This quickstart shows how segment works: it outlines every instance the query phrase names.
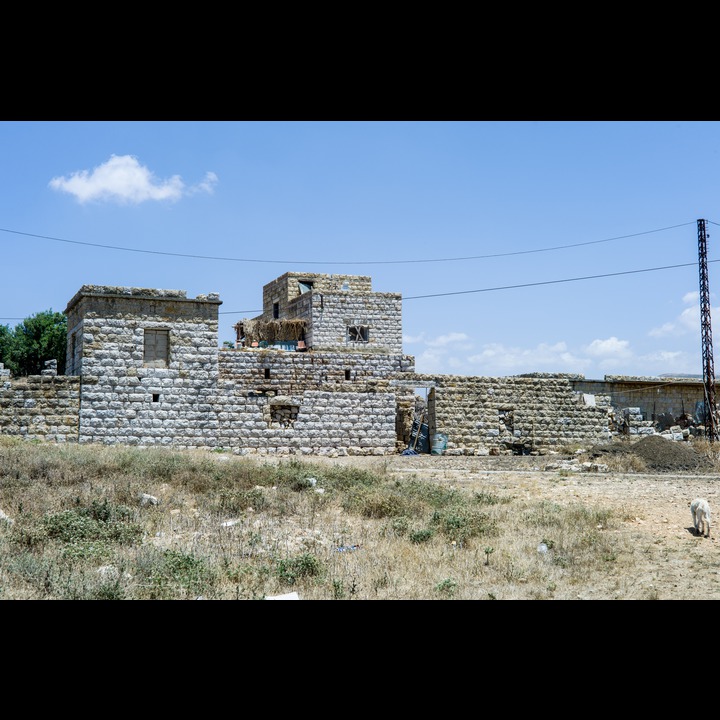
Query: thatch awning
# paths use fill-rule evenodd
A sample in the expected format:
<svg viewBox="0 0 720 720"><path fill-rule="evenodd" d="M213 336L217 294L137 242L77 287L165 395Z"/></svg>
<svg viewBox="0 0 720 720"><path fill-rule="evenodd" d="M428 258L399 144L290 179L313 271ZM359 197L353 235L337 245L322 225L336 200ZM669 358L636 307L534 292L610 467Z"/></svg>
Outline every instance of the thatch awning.
<svg viewBox="0 0 720 720"><path fill-rule="evenodd" d="M304 339L307 321L299 319L275 319L273 320L246 320L238 323L234 326L236 330L238 342L242 341L246 346L254 342L296 341Z"/></svg>

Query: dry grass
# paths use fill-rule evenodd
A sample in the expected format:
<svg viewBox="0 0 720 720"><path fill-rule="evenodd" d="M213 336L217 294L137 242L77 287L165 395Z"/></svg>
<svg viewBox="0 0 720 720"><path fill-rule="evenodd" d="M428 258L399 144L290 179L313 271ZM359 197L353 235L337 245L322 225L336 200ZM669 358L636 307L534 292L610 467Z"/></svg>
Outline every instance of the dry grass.
<svg viewBox="0 0 720 720"><path fill-rule="evenodd" d="M296 591L301 599L569 599L582 596L586 589L601 587L608 596L623 597L622 577L631 575L636 561L628 535L616 531L627 519L624 509L572 501L562 503L517 492L509 481L465 488L412 475L399 479L383 471L380 463L372 471L345 463L282 460L266 461L207 452L94 446L38 444L0 437L0 508L13 522L0 522L0 599L259 599Z"/></svg>

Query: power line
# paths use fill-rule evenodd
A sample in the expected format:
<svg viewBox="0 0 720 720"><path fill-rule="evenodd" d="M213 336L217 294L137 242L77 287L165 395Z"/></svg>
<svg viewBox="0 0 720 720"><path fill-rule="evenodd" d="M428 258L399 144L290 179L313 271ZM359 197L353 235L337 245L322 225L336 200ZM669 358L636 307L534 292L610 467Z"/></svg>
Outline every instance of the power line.
<svg viewBox="0 0 720 720"><path fill-rule="evenodd" d="M507 252L473 256L419 259L414 259L379 261L315 261L273 260L238 258L177 253L143 249L132 248L71 240L0 228L0 232L3 232L59 242L129 252L229 262L266 263L293 265L374 265L452 262L495 258L553 251L610 242L660 232L685 226L693 223L684 223L676 225L632 234L613 237L594 241L590 241L530 250Z"/></svg>
<svg viewBox="0 0 720 720"><path fill-rule="evenodd" d="M404 297L402 301L417 299L465 294L485 292L508 289L513 289L569 282L640 273L686 267L696 266L695 262L675 265L619 272L549 281L487 288L472 290ZM719 262L717 260L708 262Z"/></svg>
<svg viewBox="0 0 720 720"><path fill-rule="evenodd" d="M686 267L693 267L697 265L696 263L686 263L674 265L650 268L587 276L513 285L501 286L471 290L403 297L403 302L409 300L477 293L511 289L515 289L570 282L642 273ZM225 314L236 314L242 312L261 312L259 311L237 311L234 313L229 311ZM720 262L720 260L714 260L708 262Z"/></svg>
<svg viewBox="0 0 720 720"><path fill-rule="evenodd" d="M436 297L442 297L538 286L571 282L640 273L694 266L695 262L682 264L603 274L531 283L440 293L404 297L403 301ZM685 223L663 228L596 241L525 251L519 251L490 255L476 256L461 258L444 258L433 260L371 261L365 264L387 264L409 262L436 262L458 260L480 259L542 252L594 244L659 232L684 226L692 223ZM242 262L286 262L290 264L299 264L287 261L241 260L243 259L192 255L126 248L77 241L73 241L21 232L0 228L0 232L5 232L76 244L89 245L104 248L146 253L218 260L232 260ZM223 311L218 314L260 313L260 309L235 311ZM11 317L0 318L6 320L22 320L25 318ZM324 263L328 264L358 264L356 263ZM712 224L718 224L708 220ZM715 260L708 262L719 262Z"/></svg>
<svg viewBox="0 0 720 720"><path fill-rule="evenodd" d="M511 289L515 289L587 280L650 272L687 267L695 267L697 263L685 263L674 265L657 267L587 276L513 285L491 287L471 290L403 297L403 302L409 300L477 293ZM255 309L256 310L228 311L223 311L218 314L259 313L263 311ZM0 318L1 319L14 319L21 320L25 318ZM720 262L720 260L712 260L707 263Z"/></svg>

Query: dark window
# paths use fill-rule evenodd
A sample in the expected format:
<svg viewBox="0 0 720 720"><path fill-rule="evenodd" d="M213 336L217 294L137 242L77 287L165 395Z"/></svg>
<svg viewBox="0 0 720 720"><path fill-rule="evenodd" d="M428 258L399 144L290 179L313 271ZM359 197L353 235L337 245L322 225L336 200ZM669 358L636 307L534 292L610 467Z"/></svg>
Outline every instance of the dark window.
<svg viewBox="0 0 720 720"><path fill-rule="evenodd" d="M71 335L70 362L70 366L66 374L70 375L79 374L80 368L80 363L82 346L78 343L77 339L78 333L76 332Z"/></svg>
<svg viewBox="0 0 720 720"><path fill-rule="evenodd" d="M350 342L369 342L369 327L365 325L349 325L347 331L348 331L347 338Z"/></svg>
<svg viewBox="0 0 720 720"><path fill-rule="evenodd" d="M270 370L271 369L268 368L264 369L264 375L265 379L269 379L270 377Z"/></svg>
<svg viewBox="0 0 720 720"><path fill-rule="evenodd" d="M145 329L144 334L144 365L147 367L167 367L169 355L169 330L157 330Z"/></svg>
<svg viewBox="0 0 720 720"><path fill-rule="evenodd" d="M279 302L274 302L273 305L273 318L278 320L279 316Z"/></svg>
<svg viewBox="0 0 720 720"><path fill-rule="evenodd" d="M300 294L303 294L312 290L313 288L313 281L298 281L299 286Z"/></svg>
<svg viewBox="0 0 720 720"><path fill-rule="evenodd" d="M160 395L156 393L153 393L152 396L152 403L159 402L160 398Z"/></svg>
<svg viewBox="0 0 720 720"><path fill-rule="evenodd" d="M351 378L351 371L348 369L346 369L345 372L345 380L350 380Z"/></svg>

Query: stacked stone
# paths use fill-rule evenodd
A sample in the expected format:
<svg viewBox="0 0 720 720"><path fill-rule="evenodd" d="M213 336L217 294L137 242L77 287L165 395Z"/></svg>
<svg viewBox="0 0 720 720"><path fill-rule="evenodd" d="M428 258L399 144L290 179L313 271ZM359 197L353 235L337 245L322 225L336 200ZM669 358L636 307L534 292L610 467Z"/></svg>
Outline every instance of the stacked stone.
<svg viewBox="0 0 720 720"><path fill-rule="evenodd" d="M217 445L244 454L275 455L382 455L395 451L396 396L391 393L362 393L307 391L300 395L284 396L238 395L233 398L218 398L220 407L225 407L218 414L220 425L216 437ZM287 425L276 421L278 409L283 407L293 421Z"/></svg>
<svg viewBox="0 0 720 720"><path fill-rule="evenodd" d="M523 447L530 449L535 447L592 442L608 442L611 438L607 402L594 406L587 406L581 394L573 391L568 376L530 377L521 376L498 378L454 376L431 376L436 384L435 398L436 432L447 434L448 442L445 454L458 455L486 454L493 452L512 453Z"/></svg>
<svg viewBox="0 0 720 720"><path fill-rule="evenodd" d="M650 435L655 434L654 422L651 420L645 420L640 407L628 407L621 410L624 423L624 432L630 435Z"/></svg>
<svg viewBox="0 0 720 720"><path fill-rule="evenodd" d="M402 353L402 337L401 322L402 302L400 294L384 293L353 294L349 293L327 294L320 299L318 293L313 293L310 344L313 348L325 350L344 349L357 347L359 351L368 352ZM346 335L349 325L366 325L369 329L369 339L367 343L349 342Z"/></svg>
<svg viewBox="0 0 720 720"><path fill-rule="evenodd" d="M255 386L275 390L282 393L293 392L300 388L322 389L329 384L338 384L348 388L354 383L362 383L370 379L389 379L414 371L414 357L397 354L372 354L356 352L317 352L301 353L279 349L243 348L236 350L223 351L219 355L219 376L221 380L241 382L251 388Z"/></svg>
<svg viewBox="0 0 720 720"><path fill-rule="evenodd" d="M11 384L7 381L0 384L0 434L17 436L30 440L47 440L57 442L76 442L78 438L80 379L76 377L58 376L50 374L17 379ZM3 368L0 368L0 375L4 376Z"/></svg>

